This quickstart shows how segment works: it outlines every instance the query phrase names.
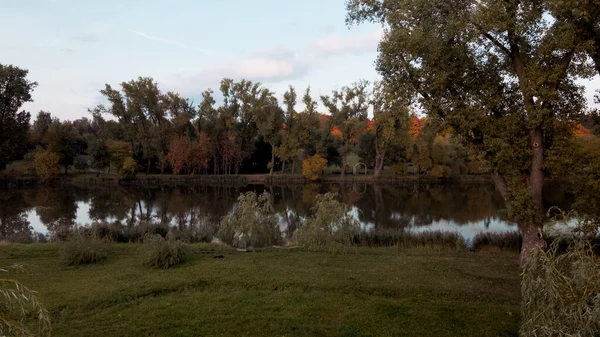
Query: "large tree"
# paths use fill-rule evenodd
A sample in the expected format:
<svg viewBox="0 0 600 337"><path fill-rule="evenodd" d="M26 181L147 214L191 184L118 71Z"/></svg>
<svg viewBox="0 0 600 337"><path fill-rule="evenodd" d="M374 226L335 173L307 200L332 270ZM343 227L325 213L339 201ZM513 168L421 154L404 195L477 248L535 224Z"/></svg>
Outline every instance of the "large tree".
<svg viewBox="0 0 600 337"><path fill-rule="evenodd" d="M19 110L24 103L32 101L31 93L37 85L37 82L32 82L27 79L28 71L11 65L4 65L0 63L0 169L5 169L7 164L12 160L19 158L26 153L28 144L27 144L30 116L29 112Z"/></svg>
<svg viewBox="0 0 600 337"><path fill-rule="evenodd" d="M344 177L347 163L347 157L355 148L358 143L360 133L364 131L367 125L369 100L367 91L368 81L359 81L350 86L344 87L340 90L334 90L331 96L322 96L321 99L324 105L329 111L331 118L330 126L327 131L331 130L334 125L341 133L341 144L338 150L342 157L341 170L341 175ZM330 137L330 131L325 137Z"/></svg>
<svg viewBox="0 0 600 337"><path fill-rule="evenodd" d="M523 233L522 266L530 249L546 245L541 231L544 211L543 196L543 184L554 158L562 156L561 145L570 135L570 129L585 107L582 90L576 83L576 79L590 76L593 72L586 48L573 21L561 20L554 10L556 1L510 0L503 1L443 0L347 0L348 23L368 21L379 22L385 26L385 33L379 47L380 51L377 67L385 82L400 93L412 92L417 96L422 107L436 123L449 125L484 156L491 168L495 183L506 201L510 216L519 223Z"/></svg>

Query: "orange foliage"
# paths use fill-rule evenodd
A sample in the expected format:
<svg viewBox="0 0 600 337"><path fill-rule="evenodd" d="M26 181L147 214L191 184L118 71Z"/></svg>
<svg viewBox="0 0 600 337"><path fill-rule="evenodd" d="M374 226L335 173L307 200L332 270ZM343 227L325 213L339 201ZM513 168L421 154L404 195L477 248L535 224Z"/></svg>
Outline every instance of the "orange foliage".
<svg viewBox="0 0 600 337"><path fill-rule="evenodd" d="M411 117L410 127L408 133L414 137L416 137L422 133L422 122L418 117L414 116Z"/></svg>
<svg viewBox="0 0 600 337"><path fill-rule="evenodd" d="M174 174L178 174L189 167L190 163L190 158L191 146L190 142L187 138L183 137L178 137L173 140L170 145L168 156L169 164L170 162Z"/></svg>
<svg viewBox="0 0 600 337"><path fill-rule="evenodd" d="M577 137L581 137L585 135L591 134L591 131L583 126L582 124L577 124L573 131L573 135Z"/></svg>

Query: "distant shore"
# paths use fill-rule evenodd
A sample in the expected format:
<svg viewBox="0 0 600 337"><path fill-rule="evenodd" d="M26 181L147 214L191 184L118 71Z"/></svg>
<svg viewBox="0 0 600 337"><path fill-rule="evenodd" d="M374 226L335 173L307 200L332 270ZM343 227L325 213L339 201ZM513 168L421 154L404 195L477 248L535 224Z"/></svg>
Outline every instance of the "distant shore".
<svg viewBox="0 0 600 337"><path fill-rule="evenodd" d="M0 178L0 187L22 187L40 185L57 185L64 184L87 185L111 184L138 186L151 186L193 184L233 184L237 185L248 184L296 184L319 183L391 183L395 184L412 183L491 183L490 175L463 175L447 178L438 178L425 175L383 175L377 178L372 175L322 175L318 181L311 181L300 175L262 174L216 175L188 175L158 174L138 174L134 180L122 181L117 175L102 173L81 173L61 176L47 180L43 180L33 176L5 176Z"/></svg>

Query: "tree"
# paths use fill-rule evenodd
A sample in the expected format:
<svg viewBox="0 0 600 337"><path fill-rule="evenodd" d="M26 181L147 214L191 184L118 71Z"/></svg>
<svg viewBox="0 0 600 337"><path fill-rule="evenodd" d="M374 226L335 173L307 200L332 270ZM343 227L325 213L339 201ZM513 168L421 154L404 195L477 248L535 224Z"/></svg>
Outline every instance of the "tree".
<svg viewBox="0 0 600 337"><path fill-rule="evenodd" d="M347 205L338 201L338 196L336 192L317 195L315 199L315 205L313 209L314 214L299 228L295 231L293 236L296 241L301 245L308 248L317 247L326 247L326 254L346 247L352 244L353 237L360 233L360 224L358 220L351 216Z"/></svg>
<svg viewBox="0 0 600 337"><path fill-rule="evenodd" d="M44 142L46 149L59 155L60 160L59 165L63 166L65 174L67 174L68 167L74 164L74 160L76 155L76 135L72 123L67 121L62 123L57 119L51 124L44 138Z"/></svg>
<svg viewBox="0 0 600 337"><path fill-rule="evenodd" d="M52 177L58 174L58 169L60 160L60 156L54 152L46 151L35 153L34 160L36 173L40 178L45 179Z"/></svg>
<svg viewBox="0 0 600 337"><path fill-rule="evenodd" d="M331 132L336 128L342 140L342 143L338 150L342 158L341 171L341 175L344 176L346 168L346 157L354 148L358 144L360 133L367 127L368 102L367 91L368 81L359 81L348 87L343 87L340 91L334 90L331 96L322 96L321 99L331 116L331 121L327 130L326 139L330 137Z"/></svg>
<svg viewBox="0 0 600 337"><path fill-rule="evenodd" d="M585 46L572 22L564 20L553 9L554 1L513 0L504 2L455 0L416 1L347 0L348 24L372 21L381 22L387 28L381 42L377 67L385 82L400 94L411 93L418 97L418 102L435 123L451 126L459 136L484 155L489 167L493 168L493 180L506 201L510 216L519 223L523 234L523 246L521 254L521 267L525 264L527 255L532 249L545 247L542 231L544 209L543 200L543 182L548 170L548 157L559 155L564 137L568 137L569 129L584 109L581 87L575 83L576 79L589 77L591 73Z"/></svg>
<svg viewBox="0 0 600 337"><path fill-rule="evenodd" d="M327 164L327 160L319 155L320 154L316 154L310 158L304 160L302 164L303 172L304 177L313 181L319 179L319 172L325 168Z"/></svg>
<svg viewBox="0 0 600 337"><path fill-rule="evenodd" d="M90 143L88 151L91 158L91 167L98 170L103 170L108 166L110 170L110 161L111 159L108 148L105 142L99 139L98 139Z"/></svg>
<svg viewBox="0 0 600 337"><path fill-rule="evenodd" d="M11 65L4 65L0 63L0 170L5 169L7 164L12 160L17 159L24 155L27 151L28 144L27 143L30 117L30 113L25 111L18 111L24 103L32 101L31 97L31 93L37 85L37 82L32 82L27 79L28 71Z"/></svg>
<svg viewBox="0 0 600 337"><path fill-rule="evenodd" d="M120 141L112 141L108 144L107 148L110 158L110 163L114 165L117 169L118 174L122 168L126 158L130 157L130 151L127 143Z"/></svg>
<svg viewBox="0 0 600 337"><path fill-rule="evenodd" d="M269 175L272 176L274 168L276 147L279 143L281 137L280 132L282 128L283 118L283 111L278 105L276 97L267 89L263 89L259 103L261 107L257 112L257 122L258 134L262 136L266 143L270 144L272 154L271 156L270 171Z"/></svg>
<svg viewBox="0 0 600 337"><path fill-rule="evenodd" d="M184 137L178 137L173 140L169 148L168 157L169 162L173 170L173 174L178 174L189 169L191 162L191 149L192 145L188 139Z"/></svg>
<svg viewBox="0 0 600 337"><path fill-rule="evenodd" d="M267 245L272 244L279 240L280 235L277 218L273 207L271 195L267 192L263 192L259 197L253 192L248 192L245 194L240 194L237 204L232 212L228 215L222 218L219 233L222 239L227 239L246 242L246 246L251 246L254 253L257 245Z"/></svg>
<svg viewBox="0 0 600 337"><path fill-rule="evenodd" d="M404 102L393 94L382 82L377 82L374 87L372 104L374 117L372 130L375 136L375 163L374 176L378 178L384 165L387 152L395 147L400 147L404 145L407 139L408 127L408 113L407 102Z"/></svg>

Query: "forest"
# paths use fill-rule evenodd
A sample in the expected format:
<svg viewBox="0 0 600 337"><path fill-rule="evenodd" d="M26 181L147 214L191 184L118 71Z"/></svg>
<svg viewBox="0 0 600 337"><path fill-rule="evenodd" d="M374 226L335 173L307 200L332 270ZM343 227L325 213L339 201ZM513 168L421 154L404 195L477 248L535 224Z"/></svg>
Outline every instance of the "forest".
<svg viewBox="0 0 600 337"><path fill-rule="evenodd" d="M37 83L27 78L28 71L11 65L0 65L3 116L0 120L2 143L0 166L12 168L19 173L48 178L70 170L103 172L118 174L124 179L131 178L138 172L148 173L196 175L217 175L267 173L297 174L306 160L304 174L314 180L325 166L335 166L341 175L353 172L347 163L348 156L358 157L377 177L384 171L391 174L409 173L407 163L415 167L411 173L429 174L435 177L449 177L467 173L478 174L485 172L485 165L477 154L465 147L451 127L433 123L426 117L419 117L409 99L399 99L382 83L356 82L319 98L313 96L309 87L300 93L292 86L280 97L260 83L226 78L221 81L218 94L209 89L202 93L202 101L196 106L191 100L171 91L164 92L152 78L144 77L121 83L117 89L108 84L100 91L106 103L89 109L87 115L72 121L60 120L49 111L39 111L34 118L29 112L19 112L20 105L31 100ZM597 143L600 130L592 117L587 116L572 131L584 141ZM17 160L19 165L8 165ZM217 103L215 96L223 98Z"/></svg>

